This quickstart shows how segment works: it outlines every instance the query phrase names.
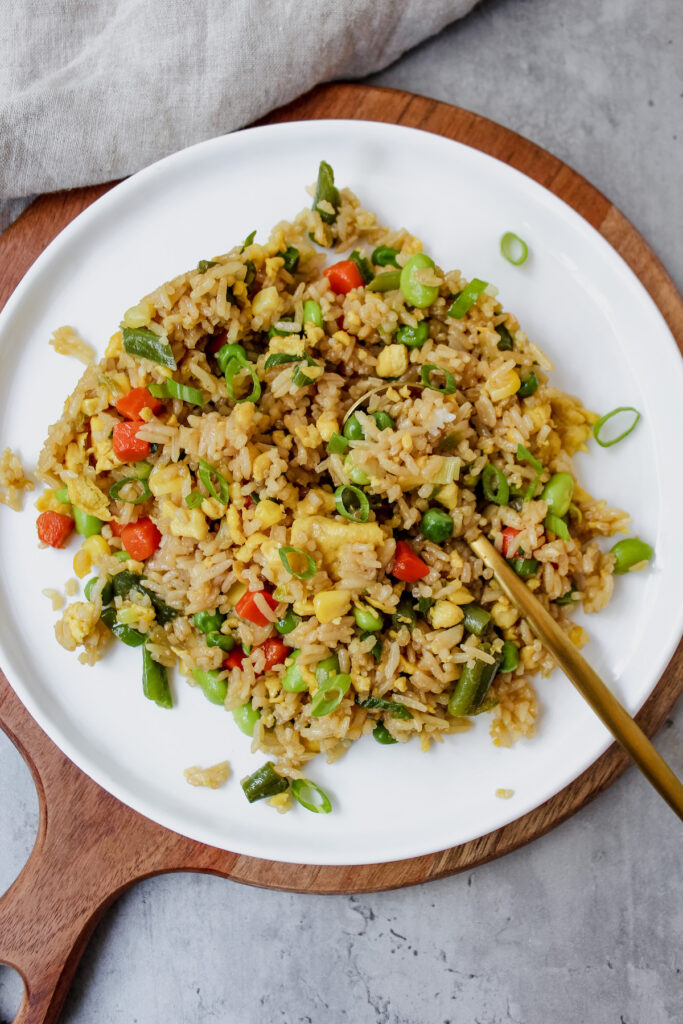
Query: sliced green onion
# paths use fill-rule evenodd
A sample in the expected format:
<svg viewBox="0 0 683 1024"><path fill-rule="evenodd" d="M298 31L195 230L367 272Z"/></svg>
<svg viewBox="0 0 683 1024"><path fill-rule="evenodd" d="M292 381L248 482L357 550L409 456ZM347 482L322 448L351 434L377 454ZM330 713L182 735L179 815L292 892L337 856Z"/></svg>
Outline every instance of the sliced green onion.
<svg viewBox="0 0 683 1024"><path fill-rule="evenodd" d="M495 327L495 330L498 334L500 339L497 346L500 351L508 351L514 349L514 341L511 333L505 324L501 323Z"/></svg>
<svg viewBox="0 0 683 1024"><path fill-rule="evenodd" d="M317 571L317 567L314 559L310 554L296 547L288 546L279 547L279 557L286 571L291 575L300 580L307 580L313 577ZM290 560L290 555L295 555L306 562L306 569L302 572L297 572L292 568Z"/></svg>
<svg viewBox="0 0 683 1024"><path fill-rule="evenodd" d="M150 383L148 386L148 390L152 396L158 399L164 399L168 397L168 394L166 389L165 384L160 384Z"/></svg>
<svg viewBox="0 0 683 1024"><path fill-rule="evenodd" d="M298 267L300 256L299 250L293 246L288 246L286 250L278 253L278 256L282 257L284 261L284 269L290 273L295 273Z"/></svg>
<svg viewBox="0 0 683 1024"><path fill-rule="evenodd" d="M529 397L537 391L539 384L538 378L535 372L531 371L529 375L522 381L517 391L517 396L523 398Z"/></svg>
<svg viewBox="0 0 683 1024"><path fill-rule="evenodd" d="M519 236L512 232L507 232L500 238L500 252L507 261L516 266L522 265L528 257L528 246Z"/></svg>
<svg viewBox="0 0 683 1024"><path fill-rule="evenodd" d="M306 809L314 813L330 813L332 809L332 805L326 793L316 784L306 778L291 780L290 785L290 791L293 797Z"/></svg>
<svg viewBox="0 0 683 1024"><path fill-rule="evenodd" d="M323 717L333 712L339 707L351 684L351 676L347 674L336 674L319 683L319 688L311 701L311 714L315 717Z"/></svg>
<svg viewBox="0 0 683 1024"><path fill-rule="evenodd" d="M543 467L540 461L534 457L524 445L518 443L517 454L517 460L520 462L526 462L534 469L536 474L530 485L523 496L523 502L527 502L533 498L539 483L543 471Z"/></svg>
<svg viewBox="0 0 683 1024"><path fill-rule="evenodd" d="M425 386L430 389L446 395L455 393L457 389L457 385L453 376L449 371L442 367L432 364L424 364L420 369L420 379ZM434 372L439 372L444 374L446 384L442 387L438 387L431 382L431 377Z"/></svg>
<svg viewBox="0 0 683 1024"><path fill-rule="evenodd" d="M308 300L304 302L303 313L303 323L312 322L316 327L323 328L323 322L322 311L319 303L314 300Z"/></svg>
<svg viewBox="0 0 683 1024"><path fill-rule="evenodd" d="M397 258L398 250L392 247L382 245L375 248L371 256L372 263L377 266L390 266L398 267Z"/></svg>
<svg viewBox="0 0 683 1024"><path fill-rule="evenodd" d="M518 576L525 580L530 578L536 574L539 567L539 563L537 559L533 558L514 557L507 559L508 563Z"/></svg>
<svg viewBox="0 0 683 1024"><path fill-rule="evenodd" d="M618 407L599 418L593 426L592 430L594 438L601 447L609 447L619 442L629 435L635 428L641 417L641 413L633 407ZM610 440L602 440L600 436L600 432L605 425L611 418L621 413L633 413L635 417L628 428L616 437Z"/></svg>
<svg viewBox="0 0 683 1024"><path fill-rule="evenodd" d="M446 485L455 481L459 476L461 465L461 459L456 456L447 456L443 458L442 466L429 482L439 486Z"/></svg>
<svg viewBox="0 0 683 1024"><path fill-rule="evenodd" d="M204 499L204 495L199 491L193 491L185 497L185 502L188 508L193 509L199 507Z"/></svg>
<svg viewBox="0 0 683 1024"><path fill-rule="evenodd" d="M421 615L426 615L435 603L435 599L434 598L422 596L418 598L417 605L417 610Z"/></svg>
<svg viewBox="0 0 683 1024"><path fill-rule="evenodd" d="M250 246L253 242L257 232L257 229L254 229L245 239L243 243L241 251L243 252L246 248Z"/></svg>
<svg viewBox="0 0 683 1024"><path fill-rule="evenodd" d="M382 745L390 745L398 742L390 733L383 723L379 723L375 728L372 733L375 740Z"/></svg>
<svg viewBox="0 0 683 1024"><path fill-rule="evenodd" d="M257 403L261 395L261 384L254 368L251 363L242 361L236 358L233 358L229 360L224 373L226 385L230 399L236 403L248 402ZM246 396L239 398L235 395L234 385L235 378L239 376L244 369L248 372L252 381L252 391Z"/></svg>
<svg viewBox="0 0 683 1024"><path fill-rule="evenodd" d="M410 348L421 348L427 340L429 335L429 330L427 320L422 320L414 327L407 325L403 325L396 331L396 341Z"/></svg>
<svg viewBox="0 0 683 1024"><path fill-rule="evenodd" d="M128 477L114 483L109 490L109 497L116 500L135 505L140 504L152 497L152 493L149 487L147 480L134 477ZM139 484L142 488L141 492L137 498L131 499L121 497L120 493L123 487L128 484Z"/></svg>
<svg viewBox="0 0 683 1024"><path fill-rule="evenodd" d="M372 632L363 632L360 636L361 641L365 640L372 635L375 639L375 642L370 651L378 664L381 660L383 645L381 638Z"/></svg>
<svg viewBox="0 0 683 1024"><path fill-rule="evenodd" d="M561 517L549 511L545 518L544 523L545 528L553 532L557 536L566 541L570 540L570 536L567 524Z"/></svg>
<svg viewBox="0 0 683 1024"><path fill-rule="evenodd" d="M211 465L203 459L199 459L199 469L198 474L201 481L209 492L220 504L227 505L229 501L229 483L222 474ZM212 481L212 476L216 478L218 485L218 492Z"/></svg>
<svg viewBox="0 0 683 1024"><path fill-rule="evenodd" d="M328 442L326 450L328 454L335 454L344 455L348 451L349 445L349 440L341 434L333 433Z"/></svg>
<svg viewBox="0 0 683 1024"><path fill-rule="evenodd" d="M314 383L314 380L306 374L303 368L297 366L292 374L292 380L296 387L302 387L308 386ZM314 360L307 356L303 360L307 366L319 366Z"/></svg>
<svg viewBox="0 0 683 1024"><path fill-rule="evenodd" d="M338 513L353 522L367 523L370 510L370 504L367 496L360 488L349 484L338 486L334 493L335 505Z"/></svg>
<svg viewBox="0 0 683 1024"><path fill-rule="evenodd" d="M268 370L274 367L302 361L304 358L303 356L287 353L272 353L268 355L263 369Z"/></svg>
<svg viewBox="0 0 683 1024"><path fill-rule="evenodd" d="M488 286L488 282L475 278L460 292L447 311L448 316L455 318L462 318L469 310Z"/></svg>
<svg viewBox="0 0 683 1024"><path fill-rule="evenodd" d="M363 700L357 701L358 705L363 708L368 710L377 709L385 710L391 712L395 718L405 720L413 719L413 713L402 703L394 701L390 701L377 697L371 696Z"/></svg>
<svg viewBox="0 0 683 1024"><path fill-rule="evenodd" d="M226 344L221 347L216 355L216 359L222 373L224 373L228 364L233 358L243 362L247 362L246 352L243 346L239 344Z"/></svg>
<svg viewBox="0 0 683 1024"><path fill-rule="evenodd" d="M127 328L123 328L123 346L127 354L150 360L173 370L178 368L170 345L154 332L144 328Z"/></svg>
<svg viewBox="0 0 683 1024"><path fill-rule="evenodd" d="M354 250L350 253L349 258L356 266L360 273L364 283L366 285L373 280L374 274L369 262L365 256L358 250Z"/></svg>
<svg viewBox="0 0 683 1024"><path fill-rule="evenodd" d="M367 290L380 293L400 289L401 272L397 270L382 273L372 278L367 285Z"/></svg>
<svg viewBox="0 0 683 1024"><path fill-rule="evenodd" d="M482 489L487 500L501 506L507 505L509 498L509 484L503 472L497 467L489 462L484 468L482 475Z"/></svg>
<svg viewBox="0 0 683 1024"><path fill-rule="evenodd" d="M205 405L205 398L203 392L199 389L187 385L181 384L169 377L165 382L165 386L169 397L185 401L200 406Z"/></svg>
<svg viewBox="0 0 683 1024"><path fill-rule="evenodd" d="M569 591L555 600L555 604L559 606L565 606L574 604L577 600L576 591L571 588Z"/></svg>

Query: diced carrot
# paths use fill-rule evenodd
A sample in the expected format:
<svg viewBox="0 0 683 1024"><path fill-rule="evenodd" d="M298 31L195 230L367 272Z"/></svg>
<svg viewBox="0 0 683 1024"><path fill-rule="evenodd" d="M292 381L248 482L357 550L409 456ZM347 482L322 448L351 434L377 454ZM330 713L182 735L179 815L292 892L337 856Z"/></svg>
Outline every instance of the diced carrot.
<svg viewBox="0 0 683 1024"><path fill-rule="evenodd" d="M429 566L415 553L406 541L397 541L393 565L389 572L396 578L406 582L414 582L427 576L430 571Z"/></svg>
<svg viewBox="0 0 683 1024"><path fill-rule="evenodd" d="M222 662L224 668L232 669L236 668L241 669L244 660L246 656L244 652L241 648L234 648Z"/></svg>
<svg viewBox="0 0 683 1024"><path fill-rule="evenodd" d="M363 287L364 281L358 268L352 260L343 260L327 268L323 271L324 275L329 279L330 286L335 293L340 294L346 294L356 288Z"/></svg>
<svg viewBox="0 0 683 1024"><path fill-rule="evenodd" d="M140 412L145 408L149 408L153 414L157 412L162 408L162 403L150 393L146 387L136 387L116 401L116 408L118 412L129 420L134 421L141 421Z"/></svg>
<svg viewBox="0 0 683 1024"><path fill-rule="evenodd" d="M502 553L504 557L513 557L517 552L511 552L510 549L515 539L521 531L511 527L507 527L503 529L501 536L502 538Z"/></svg>
<svg viewBox="0 0 683 1024"><path fill-rule="evenodd" d="M109 523L110 528L113 536L117 537L121 537L124 526L112 519Z"/></svg>
<svg viewBox="0 0 683 1024"><path fill-rule="evenodd" d="M265 659L265 667L266 671L284 663L285 659L290 655L291 649L280 638L270 638L259 645L259 648L264 651Z"/></svg>
<svg viewBox="0 0 683 1024"><path fill-rule="evenodd" d="M266 617L258 607L255 601L256 596L260 594L267 602L272 609L276 608L278 603L268 591L264 589L256 592L247 591L237 603L235 609L238 615L246 620L251 622L256 625L263 626L268 625L270 620Z"/></svg>
<svg viewBox="0 0 683 1024"><path fill-rule="evenodd" d="M150 557L159 547L162 535L152 520L147 517L143 517L135 522L127 525L123 528L121 535L122 545L135 561L143 561Z"/></svg>
<svg viewBox="0 0 683 1024"><path fill-rule="evenodd" d="M62 548L74 527L74 521L70 516L50 510L41 513L37 520L37 530L40 541L55 548Z"/></svg>
<svg viewBox="0 0 683 1024"><path fill-rule="evenodd" d="M146 459L150 453L150 445L147 441L137 438L137 432L145 425L141 422L122 421L116 424L113 429L112 444L114 453L121 462L133 462Z"/></svg>

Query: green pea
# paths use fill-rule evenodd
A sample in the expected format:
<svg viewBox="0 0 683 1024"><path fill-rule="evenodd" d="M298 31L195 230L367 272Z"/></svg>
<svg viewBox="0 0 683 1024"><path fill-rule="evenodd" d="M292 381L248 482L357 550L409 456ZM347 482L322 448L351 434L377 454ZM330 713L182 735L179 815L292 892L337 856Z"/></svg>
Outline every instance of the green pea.
<svg viewBox="0 0 683 1024"><path fill-rule="evenodd" d="M303 317L304 323L310 322L319 328L323 328L323 319L321 307L317 301L313 300L308 300L304 303L303 312Z"/></svg>
<svg viewBox="0 0 683 1024"><path fill-rule="evenodd" d="M228 652L234 649L236 642L233 636L216 631L212 631L206 634L206 642L208 647L217 647L227 652Z"/></svg>
<svg viewBox="0 0 683 1024"><path fill-rule="evenodd" d="M114 588L111 580L108 580L102 589L100 597L101 597L102 606L110 604L114 597ZM89 579L84 588L84 593L87 600L91 600L91 593L94 586L98 581L98 577L96 576Z"/></svg>
<svg viewBox="0 0 683 1024"><path fill-rule="evenodd" d="M365 604L354 606L353 612L356 623L361 630L368 632L375 632L381 630L383 625L383 615L370 606Z"/></svg>
<svg viewBox="0 0 683 1024"><path fill-rule="evenodd" d="M222 373L225 373L227 366L231 359L237 359L242 362L246 362L246 351L242 345L238 344L224 344L215 356Z"/></svg>
<svg viewBox="0 0 683 1024"><path fill-rule="evenodd" d="M398 250L392 247L382 245L375 248L371 256L372 263L377 266L390 266L399 267L396 258L398 254Z"/></svg>
<svg viewBox="0 0 683 1024"><path fill-rule="evenodd" d="M197 629L206 634L219 631L226 617L219 612L215 611L211 612L207 611L201 611L193 615L193 623Z"/></svg>
<svg viewBox="0 0 683 1024"><path fill-rule="evenodd" d="M514 557L507 559L509 565L521 579L529 579L538 573L539 563L537 559L533 558Z"/></svg>
<svg viewBox="0 0 683 1024"><path fill-rule="evenodd" d="M192 673L194 679L200 687L206 698L211 702L217 705L223 705L227 695L227 680L219 678L219 670L214 669L206 671L198 669L194 669Z"/></svg>
<svg viewBox="0 0 683 1024"><path fill-rule="evenodd" d="M288 664L282 675L282 686L285 691L290 692L301 692L308 689L308 685L296 663L301 652L298 648L289 653Z"/></svg>
<svg viewBox="0 0 683 1024"><path fill-rule="evenodd" d="M643 562L648 562L652 559L654 552L650 545L636 537L619 540L609 551L614 555L616 560L614 570L615 574L622 574L628 572L636 565Z"/></svg>
<svg viewBox="0 0 683 1024"><path fill-rule="evenodd" d="M536 373L532 371L522 382L517 392L517 396L522 398L529 397L537 391L539 383Z"/></svg>
<svg viewBox="0 0 683 1024"><path fill-rule="evenodd" d="M381 432L386 429L393 429L395 426L395 422L391 416L387 412L380 410L371 414Z"/></svg>
<svg viewBox="0 0 683 1024"><path fill-rule="evenodd" d="M399 328L396 333L396 341L410 348L420 349L427 340L429 335L429 330L427 322L423 320L415 327L404 325Z"/></svg>
<svg viewBox="0 0 683 1024"><path fill-rule="evenodd" d="M504 641L502 649L502 661L499 669L503 673L515 671L519 664L519 651L517 645L511 641Z"/></svg>
<svg viewBox="0 0 683 1024"><path fill-rule="evenodd" d="M352 483L361 486L369 485L370 479L363 469L355 465L351 456L349 454L344 461L344 472Z"/></svg>
<svg viewBox="0 0 683 1024"><path fill-rule="evenodd" d="M278 632L284 635L291 633L301 622L301 618L294 612L292 608L289 608L283 617L276 621L275 625Z"/></svg>
<svg viewBox="0 0 683 1024"><path fill-rule="evenodd" d="M320 686L330 678L338 674L340 670L339 663L337 655L333 654L318 662L315 671L316 682Z"/></svg>
<svg viewBox="0 0 683 1024"><path fill-rule="evenodd" d="M415 307L422 308L430 306L438 298L439 289L435 286L424 285L415 280L415 272L422 269L434 269L435 265L433 260L424 253L419 253L410 257L401 271L400 280L400 287L407 302Z"/></svg>
<svg viewBox="0 0 683 1024"><path fill-rule="evenodd" d="M364 430L360 422L355 414L352 414L346 421L343 428L343 436L350 440L361 440L365 438Z"/></svg>
<svg viewBox="0 0 683 1024"><path fill-rule="evenodd" d="M250 701L236 708L232 712L233 718L239 729L248 736L253 737L255 727L261 716L261 712L253 707Z"/></svg>
<svg viewBox="0 0 683 1024"><path fill-rule="evenodd" d="M545 485L541 494L541 500L547 501L549 512L559 517L566 515L572 500L574 488L574 480L569 473L558 473L553 475Z"/></svg>
<svg viewBox="0 0 683 1024"><path fill-rule="evenodd" d="M74 521L76 532L86 538L101 533L103 522L98 518L88 514L75 506L72 506Z"/></svg>
<svg viewBox="0 0 683 1024"><path fill-rule="evenodd" d="M454 525L452 517L442 510L435 508L431 508L426 511L422 517L420 529L422 534L426 539L438 544L445 542L452 534Z"/></svg>
<svg viewBox="0 0 683 1024"><path fill-rule="evenodd" d="M382 723L379 723L373 731L372 735L377 742L383 745L390 745L398 742L390 733Z"/></svg>

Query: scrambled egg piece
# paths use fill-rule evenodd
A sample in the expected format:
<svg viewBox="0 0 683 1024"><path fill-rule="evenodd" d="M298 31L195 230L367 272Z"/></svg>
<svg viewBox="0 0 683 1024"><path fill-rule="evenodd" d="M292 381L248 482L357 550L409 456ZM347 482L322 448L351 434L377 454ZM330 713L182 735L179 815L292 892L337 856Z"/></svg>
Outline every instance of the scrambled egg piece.
<svg viewBox="0 0 683 1024"><path fill-rule="evenodd" d="M332 578L341 579L338 564L340 549L345 545L358 543L369 544L377 548L385 542L385 536L380 526L376 523L362 523L341 522L317 515L296 518L292 524L291 540L292 546L303 547L306 541L313 539L321 552L325 567Z"/></svg>
<svg viewBox="0 0 683 1024"><path fill-rule="evenodd" d="M94 482L85 477L78 477L67 480L67 488L69 500L72 504L87 514L94 516L108 523L113 518L109 511L107 497Z"/></svg>

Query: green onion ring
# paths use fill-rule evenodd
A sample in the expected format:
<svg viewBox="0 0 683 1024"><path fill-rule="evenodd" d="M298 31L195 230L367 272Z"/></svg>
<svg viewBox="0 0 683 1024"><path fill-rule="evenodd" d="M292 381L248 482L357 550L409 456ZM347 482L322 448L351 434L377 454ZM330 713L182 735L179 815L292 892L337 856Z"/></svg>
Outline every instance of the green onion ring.
<svg viewBox="0 0 683 1024"><path fill-rule="evenodd" d="M265 371L274 367L292 363L299 362L304 360L304 356L287 353L270 353L267 358L264 367Z"/></svg>
<svg viewBox="0 0 683 1024"><path fill-rule="evenodd" d="M454 318L462 319L469 310L488 286L488 282L473 277L471 282L463 289L455 299L447 311L448 316Z"/></svg>
<svg viewBox="0 0 683 1024"><path fill-rule="evenodd" d="M323 717L331 713L339 707L351 684L351 676L347 674L336 674L329 677L321 683L311 702L311 714L315 717Z"/></svg>
<svg viewBox="0 0 683 1024"><path fill-rule="evenodd" d="M308 377L302 369L297 365L294 370L291 378L294 384L298 387L303 387L311 385L314 383L314 379ZM307 356L305 356L302 361L308 366L319 366L314 360Z"/></svg>
<svg viewBox="0 0 683 1024"><path fill-rule="evenodd" d="M227 505L229 501L229 483L221 473L203 459L199 459L199 464L200 468L198 474L201 481L209 492L210 495L223 505ZM219 492L216 491L211 479L211 475L215 476L218 482Z"/></svg>
<svg viewBox="0 0 683 1024"><path fill-rule="evenodd" d="M424 364L420 369L420 378L425 387L446 395L455 393L457 389L455 379L449 371L442 367L432 364ZM438 387L431 383L431 376L434 371L438 371L444 374L446 381L445 387Z"/></svg>
<svg viewBox="0 0 683 1024"><path fill-rule="evenodd" d="M570 534L565 520L553 513L548 513L545 518L544 522L544 526L562 539L566 541L570 540Z"/></svg>
<svg viewBox="0 0 683 1024"><path fill-rule="evenodd" d="M236 403L248 402L257 403L261 396L261 384L254 368L251 363L232 357L227 364L224 373L226 385L230 399ZM252 390L249 395L239 399L235 394L233 384L234 380L243 370L247 370L251 377L252 383Z"/></svg>
<svg viewBox="0 0 683 1024"><path fill-rule="evenodd" d="M185 497L185 502L188 508L193 509L199 507L204 499L204 495L198 491L193 491Z"/></svg>
<svg viewBox="0 0 683 1024"><path fill-rule="evenodd" d="M369 500L365 493L359 488L350 484L345 484L338 486L334 493L335 503L338 513L353 522L363 523L368 521L370 506ZM358 503L358 508L354 511L348 507L348 500L346 497L346 491L355 498Z"/></svg>
<svg viewBox="0 0 683 1024"><path fill-rule="evenodd" d="M151 498L152 494L146 479L142 479L138 477L128 477L114 483L109 490L109 497L115 500L136 505L141 503ZM135 499L127 499L120 496L120 492L124 485L133 483L142 485L142 493Z"/></svg>
<svg viewBox="0 0 683 1024"><path fill-rule="evenodd" d="M300 580L307 580L313 577L317 571L317 567L315 561L311 555L297 547L289 546L283 546L279 548L279 557L286 571L292 576ZM295 571L291 566L289 559L290 554L294 554L306 560L307 568L301 573Z"/></svg>
<svg viewBox="0 0 683 1024"><path fill-rule="evenodd" d="M507 232L500 238L500 249L501 253L506 260L513 265L518 266L523 264L526 260L528 256L528 246L526 242L513 232Z"/></svg>
<svg viewBox="0 0 683 1024"><path fill-rule="evenodd" d="M538 486L543 470L542 463L532 455L528 449L520 443L517 449L517 460L521 462L527 461L534 470L536 474L529 487L523 496L523 502L525 503L532 499Z"/></svg>
<svg viewBox="0 0 683 1024"><path fill-rule="evenodd" d="M593 426L592 430L594 438L601 447L609 447L621 441L633 431L642 416L639 411L633 407L618 407L599 418ZM630 412L635 414L635 418L629 427L615 438L608 441L604 441L600 439L599 435L602 428L613 416L625 412Z"/></svg>
<svg viewBox="0 0 683 1024"><path fill-rule="evenodd" d="M507 505L509 498L509 484L503 472L499 468L489 462L484 468L482 475L482 486L484 494L487 500L501 506Z"/></svg>
<svg viewBox="0 0 683 1024"><path fill-rule="evenodd" d="M299 779L291 780L290 785L290 790L293 797L306 809L314 813L330 813L332 809L332 805L330 800L326 793L316 784L309 779ZM319 802L314 802L314 796L317 796ZM309 799L305 798L310 795Z"/></svg>
<svg viewBox="0 0 683 1024"><path fill-rule="evenodd" d="M166 391L169 397L185 401L200 406L205 405L205 400L203 392L199 389L179 383L171 378L167 378L165 382Z"/></svg>

